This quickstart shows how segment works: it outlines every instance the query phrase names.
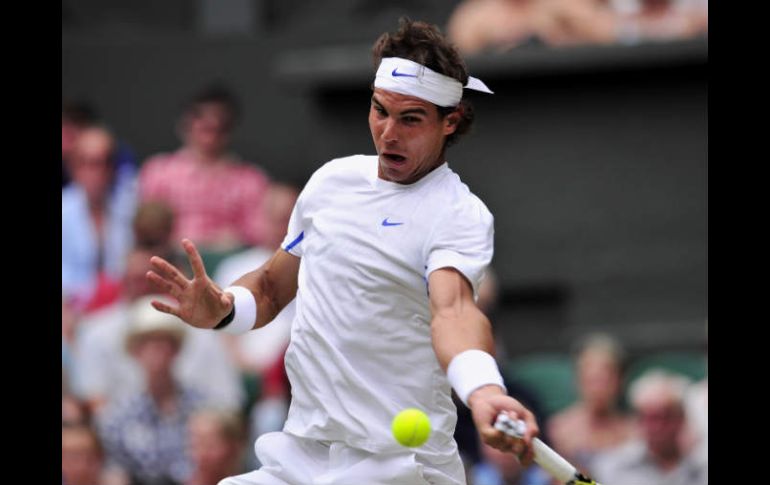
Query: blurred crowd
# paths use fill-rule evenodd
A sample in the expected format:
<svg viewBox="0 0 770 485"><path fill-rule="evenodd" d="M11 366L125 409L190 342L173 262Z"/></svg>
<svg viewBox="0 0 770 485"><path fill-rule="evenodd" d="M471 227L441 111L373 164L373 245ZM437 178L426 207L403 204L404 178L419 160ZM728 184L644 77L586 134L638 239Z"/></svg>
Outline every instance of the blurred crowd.
<svg viewBox="0 0 770 485"><path fill-rule="evenodd" d="M557 355L545 352L535 365L541 365L549 359L559 363L560 370L571 382L545 377L546 373L538 372L535 379L525 379L522 373L510 372L527 359L508 355L501 338L497 338L497 358L509 393L524 403L536 415L541 429L540 438L586 475L600 483L631 485L706 485L708 481L708 399L707 350L697 342L688 350L647 352L631 358L619 340L610 333L598 332L584 335L570 350ZM455 436L466 468L469 485L561 485L536 464L523 469L515 457L479 443L469 411L457 399L458 421ZM479 291L479 306L496 326L494 315L497 305L497 284L494 272L490 267ZM568 396L569 403L555 408L546 401L554 394Z"/></svg>
<svg viewBox="0 0 770 485"><path fill-rule="evenodd" d="M132 150L87 103L66 101L62 110L62 478L67 485L159 485L164 484L215 485L220 479L257 466L250 445L259 434L280 429L287 413L289 390L282 362L294 309L290 305L269 327L237 337L195 329L149 306L152 299L165 299L145 279L153 255L161 256L192 274L179 243L184 236L197 243L210 276L222 287L261 265L280 246L299 188L273 179L256 164L241 159L229 146L240 113L236 98L223 86L210 86L189 100L177 121L178 148L151 156L140 163Z"/></svg>
<svg viewBox="0 0 770 485"><path fill-rule="evenodd" d="M176 124L180 147L139 162L131 148L87 104L66 102L62 111L62 478L66 485L214 485L223 478L258 467L251 445L260 434L281 429L287 414L290 390L283 363L294 311L292 303L269 326L237 337L189 327L174 317L155 311L148 302L167 297L156 294L145 278L153 255L161 256L190 272L179 242L185 236L198 244L210 276L222 288L263 263L279 247L300 188L273 180L265 170L233 153L229 142L239 117L238 101L227 89L215 86L202 90L187 103ZM507 389L537 413L544 439L584 471L607 483L677 485L707 483L707 380L695 382L665 369L654 369L624 386L622 348L610 335L589 337L573 361L578 400L553 415L544 410L538 391L506 375ZM479 444L466 408L459 404L457 436L471 485L546 484L551 481L537 465L522 470L515 458ZM479 295L481 309L492 314L497 300L495 276L491 268ZM521 8L529 2L475 0L467 5L509 4Z"/></svg>
<svg viewBox="0 0 770 485"><path fill-rule="evenodd" d="M447 25L447 33L463 54L473 54L485 51L500 51L527 45L565 46L587 44L634 44L642 42L669 41L708 35L708 0L464 0L453 12Z"/></svg>

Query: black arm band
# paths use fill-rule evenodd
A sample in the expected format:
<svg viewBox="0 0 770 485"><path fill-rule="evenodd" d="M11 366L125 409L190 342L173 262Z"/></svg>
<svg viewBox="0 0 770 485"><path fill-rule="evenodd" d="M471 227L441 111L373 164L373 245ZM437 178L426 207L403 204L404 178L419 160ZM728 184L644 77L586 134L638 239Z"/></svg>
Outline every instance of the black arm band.
<svg viewBox="0 0 770 485"><path fill-rule="evenodd" d="M221 320L213 329L215 330L219 330L225 327L233 321L235 314L235 307L233 304L233 307L228 315Z"/></svg>

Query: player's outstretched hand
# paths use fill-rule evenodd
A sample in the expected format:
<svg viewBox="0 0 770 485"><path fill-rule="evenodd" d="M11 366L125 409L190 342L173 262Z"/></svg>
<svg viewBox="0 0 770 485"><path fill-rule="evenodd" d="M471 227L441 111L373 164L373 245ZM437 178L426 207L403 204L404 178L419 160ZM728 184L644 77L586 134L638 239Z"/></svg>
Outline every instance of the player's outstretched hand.
<svg viewBox="0 0 770 485"><path fill-rule="evenodd" d="M153 307L159 311L174 315L178 317L192 326L200 328L213 328L232 310L233 298L231 294L223 292L208 276L200 255L192 242L183 238L182 243L193 271L193 280L188 280L180 270L162 258L154 255L150 261L153 269L146 274L149 281L159 290L169 294L177 300L177 307L157 300L152 301Z"/></svg>
<svg viewBox="0 0 770 485"><path fill-rule="evenodd" d="M515 454L523 466L528 466L534 459L534 451L532 447L532 439L539 434L539 429L533 414L515 399L505 394L499 386L493 385L487 385L476 390L468 397L468 403L471 409L473 420L482 442L504 452L511 452ZM494 424L499 412L504 412L514 419L523 419L526 424L526 432L522 440L514 437L494 428Z"/></svg>

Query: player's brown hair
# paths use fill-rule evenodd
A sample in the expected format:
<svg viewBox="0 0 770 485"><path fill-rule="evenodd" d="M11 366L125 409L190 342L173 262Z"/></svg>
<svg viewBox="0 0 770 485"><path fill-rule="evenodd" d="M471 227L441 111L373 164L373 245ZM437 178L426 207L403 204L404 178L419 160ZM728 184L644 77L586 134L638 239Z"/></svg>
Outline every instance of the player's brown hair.
<svg viewBox="0 0 770 485"><path fill-rule="evenodd" d="M466 66L455 46L446 39L437 26L420 21L413 21L406 17L400 17L399 22L399 29L394 33L384 33L375 42L372 49L375 71L378 67L383 57L398 57L411 60L427 67L434 71L456 79L464 85L467 83L469 75ZM439 114L442 118L453 112L458 111L461 115L455 131L446 138L445 147L453 145L463 135L469 132L475 117L473 107L469 100L464 99L455 107L445 107L437 106Z"/></svg>

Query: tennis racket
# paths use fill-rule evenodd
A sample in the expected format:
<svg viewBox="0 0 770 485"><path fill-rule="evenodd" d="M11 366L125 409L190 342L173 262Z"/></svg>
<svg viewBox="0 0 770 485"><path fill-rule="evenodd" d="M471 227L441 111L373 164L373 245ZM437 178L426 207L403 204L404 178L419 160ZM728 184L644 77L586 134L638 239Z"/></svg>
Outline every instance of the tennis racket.
<svg viewBox="0 0 770 485"><path fill-rule="evenodd" d="M537 438L533 438L532 444L534 451L534 461L552 476L565 485L600 485L592 479L580 474L577 469L551 448ZM493 427L511 436L518 438L522 438L525 434L526 426L525 422L521 420L514 420L505 414L500 412Z"/></svg>

